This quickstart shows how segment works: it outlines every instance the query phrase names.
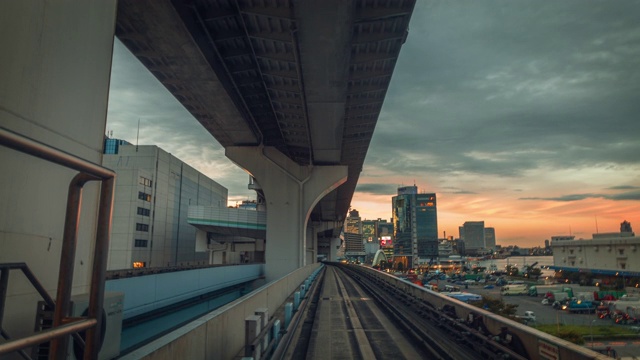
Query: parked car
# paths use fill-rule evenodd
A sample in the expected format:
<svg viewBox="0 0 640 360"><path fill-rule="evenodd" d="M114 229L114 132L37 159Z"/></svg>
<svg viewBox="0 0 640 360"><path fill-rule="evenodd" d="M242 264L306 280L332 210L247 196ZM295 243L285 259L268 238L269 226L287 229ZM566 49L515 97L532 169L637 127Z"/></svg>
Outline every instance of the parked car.
<svg viewBox="0 0 640 360"><path fill-rule="evenodd" d="M525 323L525 324L529 322L534 322L536 321L536 317L533 311L525 311L525 314L521 316L516 316L516 318L518 318L524 321Z"/></svg>

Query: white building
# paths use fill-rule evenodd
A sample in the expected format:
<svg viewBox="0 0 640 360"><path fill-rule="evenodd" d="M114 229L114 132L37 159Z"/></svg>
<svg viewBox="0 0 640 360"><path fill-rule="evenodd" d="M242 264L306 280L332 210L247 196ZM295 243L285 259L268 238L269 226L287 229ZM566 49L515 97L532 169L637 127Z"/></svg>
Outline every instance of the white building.
<svg viewBox="0 0 640 360"><path fill-rule="evenodd" d="M640 237L628 232L616 233L594 234L591 240L572 240L552 241L551 246L553 250L554 269L566 271L589 271L595 274L627 276L640 276Z"/></svg>
<svg viewBox="0 0 640 360"><path fill-rule="evenodd" d="M452 255L453 255L453 246L452 242L446 239L440 239L439 242L438 249L438 253L440 257L448 257Z"/></svg>
<svg viewBox="0 0 640 360"><path fill-rule="evenodd" d="M570 241L575 239L575 236L571 235L562 235L558 236L553 236L551 237L551 241L552 243L558 241Z"/></svg>
<svg viewBox="0 0 640 360"><path fill-rule="evenodd" d="M120 144L114 154L104 154L103 166L114 170L117 174L108 270L114 270L141 267L159 267L209 264L209 253L205 251L196 252L196 228L188 223L188 206L212 206L226 208L228 193L227 189L165 151L153 145L139 146L127 144ZM107 139L105 153L111 150L109 142L117 139Z"/></svg>

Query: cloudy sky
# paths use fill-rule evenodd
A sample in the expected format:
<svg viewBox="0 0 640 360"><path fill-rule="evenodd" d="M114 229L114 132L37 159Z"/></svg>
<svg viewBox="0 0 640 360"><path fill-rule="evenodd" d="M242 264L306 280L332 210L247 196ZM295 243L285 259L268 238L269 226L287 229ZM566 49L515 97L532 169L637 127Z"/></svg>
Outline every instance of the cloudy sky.
<svg viewBox="0 0 640 360"><path fill-rule="evenodd" d="M401 52L352 203L364 219L391 218L391 199L399 186L416 184L420 191L435 192L438 198L439 233L457 236L458 226L467 221L481 221L496 228L497 243L502 245L537 246L554 235L574 234L578 238L590 238L592 233L619 231L620 222L628 219L640 233L640 20L640 0L597 1L593 0L501 0L433 1L419 0L412 17L409 36ZM117 40L114 55L107 128L116 136L135 143L137 123L140 119L140 144L156 144L228 188L231 202L255 197L247 188L248 175L225 158L223 149Z"/></svg>

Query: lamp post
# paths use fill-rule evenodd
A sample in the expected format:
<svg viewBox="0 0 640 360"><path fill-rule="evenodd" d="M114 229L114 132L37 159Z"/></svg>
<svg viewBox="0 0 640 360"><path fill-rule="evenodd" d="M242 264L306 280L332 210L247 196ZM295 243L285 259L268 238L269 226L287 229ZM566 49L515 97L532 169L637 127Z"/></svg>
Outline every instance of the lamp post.
<svg viewBox="0 0 640 360"><path fill-rule="evenodd" d="M596 319L593 319L590 323L589 328L591 340L591 348L593 349L594 345L593 347L593 333L592 326L595 321L596 323Z"/></svg>

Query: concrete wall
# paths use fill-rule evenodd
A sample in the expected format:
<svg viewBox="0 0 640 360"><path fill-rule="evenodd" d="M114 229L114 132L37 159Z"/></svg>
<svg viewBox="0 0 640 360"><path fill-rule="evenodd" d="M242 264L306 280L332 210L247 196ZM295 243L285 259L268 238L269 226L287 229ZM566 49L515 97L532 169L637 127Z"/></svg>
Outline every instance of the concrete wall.
<svg viewBox="0 0 640 360"><path fill-rule="evenodd" d="M291 294L299 289L300 284L321 265L317 263L299 269L279 279L269 283L249 294L210 313L167 335L121 358L129 360L148 359L158 360L187 359L195 360L202 359L232 359L241 351L244 345L245 329L244 319L249 315L253 315L255 310L259 308L267 308L271 317Z"/></svg>
<svg viewBox="0 0 640 360"><path fill-rule="evenodd" d="M556 241L552 242L554 265L564 267L586 269L594 269L627 272L640 272L640 264L637 260L640 254L640 237L630 237L623 237L604 239L578 240L566 241Z"/></svg>
<svg viewBox="0 0 640 360"><path fill-rule="evenodd" d="M120 279L110 280L106 282L105 290L123 292L124 298L123 316L125 319L207 293L250 281L256 280L264 273L263 264L250 265L208 268L157 274Z"/></svg>
<svg viewBox="0 0 640 360"><path fill-rule="evenodd" d="M559 359L573 359L578 360L595 359L598 354L589 349L542 332L526 325L522 324L466 303L450 298L446 296L388 274L368 267L348 265L340 265L346 266L364 276L374 277L392 286L401 292L430 303L436 309L442 309L446 305L453 306L459 321L463 322L467 320L481 318L488 331L494 336L500 334L502 328L507 327L510 333L518 337L521 341L530 359L535 360L550 359L538 350L542 347L550 349L557 354Z"/></svg>
<svg viewBox="0 0 640 360"><path fill-rule="evenodd" d="M0 2L0 126L99 164L101 160L106 118L116 11L116 0L96 1L72 0L60 1L11 0ZM15 262L26 262L51 295L55 295L68 185L77 172L65 169L0 146L0 259L0 263ZM40 299L21 274L13 271L10 278L3 328L13 337L20 337L33 332L36 303ZM87 291L92 263L92 250L95 240L98 185L88 184L83 195L82 213L75 266L74 293L82 293Z"/></svg>

